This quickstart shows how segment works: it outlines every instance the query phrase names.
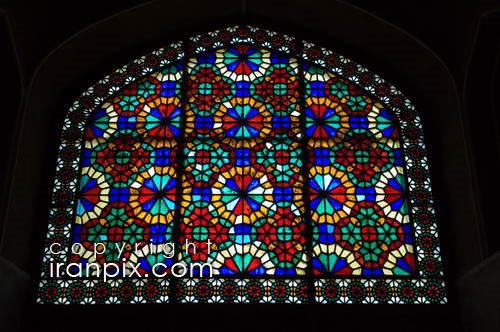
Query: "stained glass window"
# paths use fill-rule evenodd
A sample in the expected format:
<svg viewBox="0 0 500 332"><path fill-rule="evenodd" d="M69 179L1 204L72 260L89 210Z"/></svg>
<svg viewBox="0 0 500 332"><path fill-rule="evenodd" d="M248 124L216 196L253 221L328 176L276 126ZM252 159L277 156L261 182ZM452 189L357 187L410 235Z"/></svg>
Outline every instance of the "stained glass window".
<svg viewBox="0 0 500 332"><path fill-rule="evenodd" d="M413 104L396 88L377 75L341 55L294 37L251 26L233 26L216 31L195 35L149 53L110 74L83 93L70 108L63 129L50 212L49 228L38 295L38 303L155 303L162 302L297 303L446 303L436 222L421 124ZM101 267L114 262L121 278L73 278L72 268L54 276L54 264ZM177 277L174 266L194 266L194 276ZM160 250L172 242L178 250L167 256ZM152 272L159 263L163 269L161 278ZM211 266L212 277L202 274ZM124 275L136 265L131 278Z"/></svg>

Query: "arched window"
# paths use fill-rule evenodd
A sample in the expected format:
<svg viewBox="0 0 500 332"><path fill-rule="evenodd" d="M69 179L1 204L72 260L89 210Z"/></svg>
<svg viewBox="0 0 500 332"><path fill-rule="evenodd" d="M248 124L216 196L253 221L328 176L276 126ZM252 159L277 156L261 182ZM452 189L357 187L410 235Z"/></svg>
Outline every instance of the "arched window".
<svg viewBox="0 0 500 332"><path fill-rule="evenodd" d="M446 303L437 231L421 124L414 106L403 94L376 74L340 55L305 41L256 27L232 27L197 35L154 51L113 72L83 93L70 109L64 124L51 205L49 229L38 296L39 303L257 302L288 303ZM108 278L96 275L109 265ZM88 266L91 275L81 276Z"/></svg>

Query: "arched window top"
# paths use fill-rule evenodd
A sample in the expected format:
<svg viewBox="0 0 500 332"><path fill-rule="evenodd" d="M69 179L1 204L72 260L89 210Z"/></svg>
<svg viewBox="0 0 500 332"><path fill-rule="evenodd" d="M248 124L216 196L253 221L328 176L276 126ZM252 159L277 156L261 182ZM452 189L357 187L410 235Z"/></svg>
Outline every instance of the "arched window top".
<svg viewBox="0 0 500 332"><path fill-rule="evenodd" d="M65 119L50 210L50 221L38 298L41 303L250 302L293 303L446 303L437 231L421 124L414 105L396 88L369 70L334 52L283 34L251 26L232 26L168 45L137 59L102 79L81 95L71 107ZM128 277L71 277L91 264L103 268L105 263L117 263L117 273ZM214 277L177 277L175 268L183 264L197 273L208 271L209 262ZM164 255L161 251L169 242L177 245L175 255ZM94 254L94 246L104 243L106 252ZM186 253L190 243L196 244L196 253ZM65 267L57 276L57 262Z"/></svg>

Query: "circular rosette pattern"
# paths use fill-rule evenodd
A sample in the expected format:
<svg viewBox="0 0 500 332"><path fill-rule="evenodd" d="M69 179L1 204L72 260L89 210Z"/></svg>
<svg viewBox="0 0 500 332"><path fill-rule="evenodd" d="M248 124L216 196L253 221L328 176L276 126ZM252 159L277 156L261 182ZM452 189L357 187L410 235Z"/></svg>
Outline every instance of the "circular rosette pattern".
<svg viewBox="0 0 500 332"><path fill-rule="evenodd" d="M222 74L234 81L242 81L251 82L256 78L264 75L270 64L270 60L271 52L266 50L258 49L250 45L242 44L225 49L221 49L216 52L215 64Z"/></svg>
<svg viewBox="0 0 500 332"><path fill-rule="evenodd" d="M249 166L244 168L240 167L232 167L220 173L217 181L211 189L212 193L213 206L221 217L230 220L232 224L237 224L241 223L250 224L255 220L264 217L273 203L270 197L272 197L273 188L269 180L269 174L255 168Z"/></svg>
<svg viewBox="0 0 500 332"><path fill-rule="evenodd" d="M161 169L162 173L157 173L153 167L146 172L141 173L131 187L130 203L138 217L150 224L157 224L155 223L167 224L172 221L176 204L176 187L177 181L174 168L166 167Z"/></svg>
<svg viewBox="0 0 500 332"><path fill-rule="evenodd" d="M348 211L354 206L356 200L355 193L355 188L349 179L347 174L338 170L333 167L328 166L326 167L314 167L310 169L309 176L309 188L311 215L313 221L321 223L331 221L335 212L343 210Z"/></svg>
<svg viewBox="0 0 500 332"><path fill-rule="evenodd" d="M215 116L214 128L216 133L222 136L237 139L247 139L259 137L265 137L269 135L271 131L271 115L265 105L252 98L235 98L221 105Z"/></svg>
<svg viewBox="0 0 500 332"><path fill-rule="evenodd" d="M306 118L306 128L305 132L307 136L316 139L328 139L336 137L342 138L350 130L348 113L343 108L341 104L334 102L327 98L323 97L310 97L305 100L306 104L305 114Z"/></svg>
<svg viewBox="0 0 500 332"><path fill-rule="evenodd" d="M171 97L160 97L152 100L144 107L147 112L143 122L138 124L138 132L147 138L158 140L172 139L181 135L181 130L180 130L182 110L180 106L180 99L175 96Z"/></svg>

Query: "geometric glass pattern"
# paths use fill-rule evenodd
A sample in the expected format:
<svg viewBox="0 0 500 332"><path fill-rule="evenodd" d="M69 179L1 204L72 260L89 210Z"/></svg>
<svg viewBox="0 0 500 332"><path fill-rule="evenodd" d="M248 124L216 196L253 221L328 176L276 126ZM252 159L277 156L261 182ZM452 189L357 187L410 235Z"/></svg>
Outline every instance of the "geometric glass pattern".
<svg viewBox="0 0 500 332"><path fill-rule="evenodd" d="M113 72L83 93L70 109L64 124L51 204L49 228L38 295L38 303L121 303L206 302L246 303L253 302L286 303L446 303L438 235L421 124L414 106L399 90L365 68L336 53L290 36L251 26L232 26L215 31L199 34L154 51ZM135 278L76 278L48 276L52 265L57 262L102 265L115 262L122 272L132 264L139 266ZM209 263L213 268L213 277L174 278L171 267L177 263ZM178 250L169 258L158 249L168 242L174 242ZM165 268L164 278L152 278L151 271L155 263L162 263ZM95 243L105 243L107 249L95 256ZM196 251L186 255L187 242L196 244ZM49 249L56 242L62 254L54 255ZM77 253L71 251L74 243L82 244Z"/></svg>

